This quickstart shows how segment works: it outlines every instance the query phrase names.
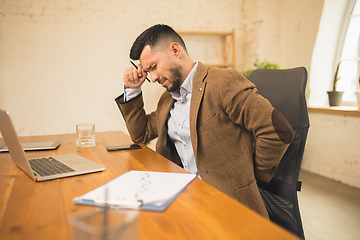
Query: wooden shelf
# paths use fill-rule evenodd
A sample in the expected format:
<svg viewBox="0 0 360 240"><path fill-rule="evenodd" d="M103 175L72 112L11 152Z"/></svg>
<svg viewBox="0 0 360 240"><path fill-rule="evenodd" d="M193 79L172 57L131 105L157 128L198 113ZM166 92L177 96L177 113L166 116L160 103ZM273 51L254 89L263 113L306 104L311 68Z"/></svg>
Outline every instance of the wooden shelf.
<svg viewBox="0 0 360 240"><path fill-rule="evenodd" d="M183 35L212 35L223 36L232 35L234 32L234 30L230 31L199 31L177 31L178 34Z"/></svg>
<svg viewBox="0 0 360 240"><path fill-rule="evenodd" d="M184 35L197 36L218 36L223 37L223 62L220 63L210 64L205 63L206 65L216 67L226 68L230 68L235 69L235 31L234 29L231 31L186 31L188 30L181 31L177 31L178 34L184 36Z"/></svg>

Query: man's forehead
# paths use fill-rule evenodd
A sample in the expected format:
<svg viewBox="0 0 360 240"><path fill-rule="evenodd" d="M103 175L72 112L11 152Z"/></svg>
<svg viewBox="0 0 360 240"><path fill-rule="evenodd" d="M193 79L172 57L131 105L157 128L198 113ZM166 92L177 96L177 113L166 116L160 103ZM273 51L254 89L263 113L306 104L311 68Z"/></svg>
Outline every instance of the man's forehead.
<svg viewBox="0 0 360 240"><path fill-rule="evenodd" d="M151 47L148 45L146 45L143 50L141 54L139 59L140 63L143 67L145 69L149 69L153 63L155 60L156 62L157 52L158 51L152 51Z"/></svg>

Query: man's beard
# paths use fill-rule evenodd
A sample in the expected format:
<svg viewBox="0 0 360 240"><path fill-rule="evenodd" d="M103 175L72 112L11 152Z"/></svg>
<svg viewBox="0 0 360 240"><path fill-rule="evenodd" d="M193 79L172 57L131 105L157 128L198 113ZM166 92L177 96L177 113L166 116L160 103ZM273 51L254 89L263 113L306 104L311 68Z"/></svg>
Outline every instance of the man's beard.
<svg viewBox="0 0 360 240"><path fill-rule="evenodd" d="M172 79L171 80L169 79L167 80L171 83L167 88L166 86L166 90L169 92L172 92L177 90L180 89L181 82L182 76L180 70L181 68L182 67L175 64L172 64L171 68L170 69Z"/></svg>

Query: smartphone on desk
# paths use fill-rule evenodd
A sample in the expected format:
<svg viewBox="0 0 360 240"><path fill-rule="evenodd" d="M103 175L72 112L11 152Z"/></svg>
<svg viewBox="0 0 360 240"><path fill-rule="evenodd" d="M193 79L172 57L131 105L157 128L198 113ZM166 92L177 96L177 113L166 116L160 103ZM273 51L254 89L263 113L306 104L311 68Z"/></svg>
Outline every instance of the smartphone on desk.
<svg viewBox="0 0 360 240"><path fill-rule="evenodd" d="M141 146L137 144L129 144L131 145L126 145L112 146L108 146L105 148L109 151L115 151L126 150L141 149Z"/></svg>

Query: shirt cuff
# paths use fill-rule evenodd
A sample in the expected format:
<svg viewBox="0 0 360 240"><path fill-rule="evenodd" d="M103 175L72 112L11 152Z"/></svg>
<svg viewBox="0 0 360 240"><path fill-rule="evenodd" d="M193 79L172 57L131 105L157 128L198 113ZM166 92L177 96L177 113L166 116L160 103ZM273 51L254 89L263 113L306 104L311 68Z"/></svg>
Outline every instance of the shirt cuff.
<svg viewBox="0 0 360 240"><path fill-rule="evenodd" d="M124 102L127 102L135 98L140 95L141 91L141 88L126 88L124 85Z"/></svg>

